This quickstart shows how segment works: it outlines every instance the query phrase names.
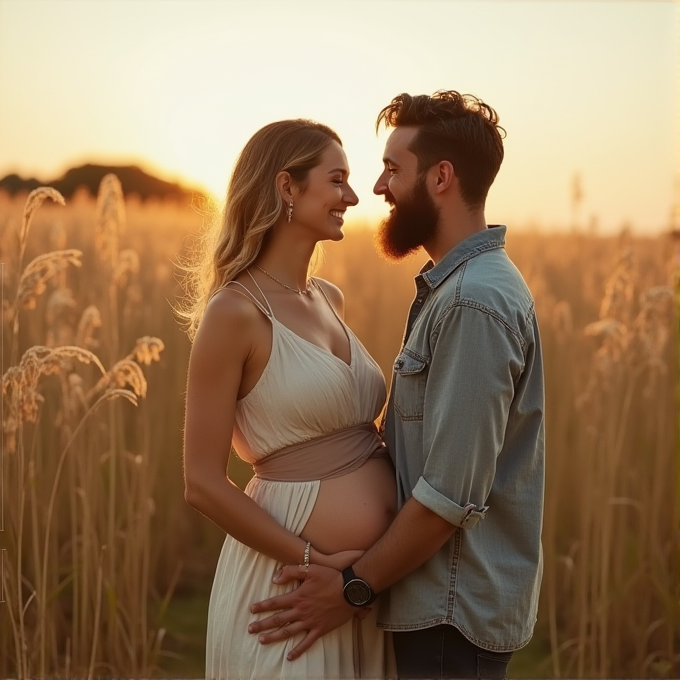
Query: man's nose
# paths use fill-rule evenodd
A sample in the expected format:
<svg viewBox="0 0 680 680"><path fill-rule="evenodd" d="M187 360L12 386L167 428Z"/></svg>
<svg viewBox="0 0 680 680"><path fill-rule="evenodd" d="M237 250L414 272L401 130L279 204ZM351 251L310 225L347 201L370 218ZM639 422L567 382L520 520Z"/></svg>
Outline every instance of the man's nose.
<svg viewBox="0 0 680 680"><path fill-rule="evenodd" d="M373 193L377 195L384 195L387 190L387 182L386 173L382 173L379 177L373 189Z"/></svg>

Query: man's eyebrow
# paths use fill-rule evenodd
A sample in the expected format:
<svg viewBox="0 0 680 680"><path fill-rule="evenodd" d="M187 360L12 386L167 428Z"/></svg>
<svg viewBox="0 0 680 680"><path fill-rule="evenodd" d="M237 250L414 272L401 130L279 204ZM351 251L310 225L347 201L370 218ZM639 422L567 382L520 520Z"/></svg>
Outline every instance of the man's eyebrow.
<svg viewBox="0 0 680 680"><path fill-rule="evenodd" d="M394 160L387 156L386 156L384 157L383 158L383 163L386 165L392 165L398 167L398 165Z"/></svg>

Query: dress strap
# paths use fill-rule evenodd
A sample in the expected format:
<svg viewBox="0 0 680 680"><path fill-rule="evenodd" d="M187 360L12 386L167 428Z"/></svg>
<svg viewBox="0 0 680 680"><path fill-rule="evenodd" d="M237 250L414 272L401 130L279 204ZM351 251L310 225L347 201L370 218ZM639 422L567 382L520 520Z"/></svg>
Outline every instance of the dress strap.
<svg viewBox="0 0 680 680"><path fill-rule="evenodd" d="M269 311L270 317L275 318L270 304L264 293L259 285L248 268L246 271L249 276L261 295L266 304Z"/></svg>
<svg viewBox="0 0 680 680"><path fill-rule="evenodd" d="M339 315L336 310L334 306L331 302L323 288L313 276L310 279L315 287L319 290L325 299L328 305L331 309L334 314L341 324L342 327L346 328L344 321Z"/></svg>
<svg viewBox="0 0 680 680"><path fill-rule="evenodd" d="M274 317L266 297L263 297L268 307L265 307L249 289L238 281L233 280L228 282L223 286L222 286L213 292L213 296L221 290L225 289L232 284L239 287L244 290L236 290L233 292L236 292L251 300L267 317L272 318Z"/></svg>

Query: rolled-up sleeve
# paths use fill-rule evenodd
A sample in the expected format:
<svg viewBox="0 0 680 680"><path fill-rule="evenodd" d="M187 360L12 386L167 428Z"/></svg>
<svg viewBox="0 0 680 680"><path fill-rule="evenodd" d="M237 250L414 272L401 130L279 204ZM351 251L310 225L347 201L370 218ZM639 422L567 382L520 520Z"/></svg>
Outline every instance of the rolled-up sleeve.
<svg viewBox="0 0 680 680"><path fill-rule="evenodd" d="M425 396L423 423L424 470L412 493L417 501L456 526L471 529L490 510L487 504L496 471L496 460L502 449L508 417L514 393L515 381L522 371L524 360L521 339L497 316L477 306L458 303L444 313L432 332L431 341L432 352Z"/></svg>

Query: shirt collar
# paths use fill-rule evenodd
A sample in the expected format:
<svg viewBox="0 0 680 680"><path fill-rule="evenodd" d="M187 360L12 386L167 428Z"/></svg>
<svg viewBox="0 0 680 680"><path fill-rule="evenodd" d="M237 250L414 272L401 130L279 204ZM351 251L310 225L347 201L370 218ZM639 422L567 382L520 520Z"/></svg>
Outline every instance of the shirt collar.
<svg viewBox="0 0 680 680"><path fill-rule="evenodd" d="M507 229L506 225L488 225L487 229L476 233L468 237L459 243L447 253L436 266L430 259L420 271L418 278L422 278L431 289L435 289L457 268L464 262L486 251L505 247L505 234Z"/></svg>

